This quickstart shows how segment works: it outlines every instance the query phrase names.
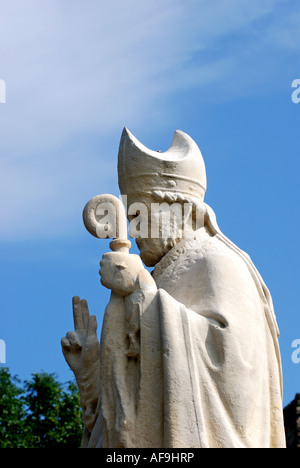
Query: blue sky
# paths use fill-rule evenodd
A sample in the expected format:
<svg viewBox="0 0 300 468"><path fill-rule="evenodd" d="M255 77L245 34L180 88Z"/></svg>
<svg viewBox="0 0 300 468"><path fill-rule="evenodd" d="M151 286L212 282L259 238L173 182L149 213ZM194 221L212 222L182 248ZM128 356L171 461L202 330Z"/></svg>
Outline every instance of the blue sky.
<svg viewBox="0 0 300 468"><path fill-rule="evenodd" d="M117 177L117 152L123 127L127 126L136 137L151 149L167 150L176 129L184 130L197 142L205 159L208 181L206 201L215 210L221 230L251 256L271 291L281 334L280 341L284 378L284 404L289 403L300 390L300 365L292 362L292 342L300 337L299 303L299 141L300 105L292 102L292 82L300 77L300 5L295 0L208 0L165 0L142 2L135 0L89 1L29 0L2 0L0 6L0 79L5 80L7 89L6 104L0 104L0 277L1 283L0 338L6 341L7 366L22 379L28 379L32 373L40 371L55 372L61 381L71 380L72 375L64 361L60 347L60 338L73 328L71 302L73 294L87 299L92 313L97 315L100 332L103 311L110 295L99 283L98 271L100 258L108 249L108 242L93 238L85 231L82 221L82 209L89 199L100 193L118 194Z"/></svg>

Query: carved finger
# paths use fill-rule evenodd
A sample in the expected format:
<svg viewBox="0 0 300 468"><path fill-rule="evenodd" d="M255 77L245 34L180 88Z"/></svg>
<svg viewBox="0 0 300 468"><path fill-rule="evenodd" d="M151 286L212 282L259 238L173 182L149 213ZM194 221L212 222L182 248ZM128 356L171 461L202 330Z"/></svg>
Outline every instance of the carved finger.
<svg viewBox="0 0 300 468"><path fill-rule="evenodd" d="M75 331L84 329L84 326L82 314L82 310L81 301L79 297L78 296L74 296L72 300L73 306L73 316Z"/></svg>
<svg viewBox="0 0 300 468"><path fill-rule="evenodd" d="M74 350L78 350L82 349L82 346L80 342L80 339L77 333L75 332L68 332L66 336L66 337L68 340L72 349Z"/></svg>
<svg viewBox="0 0 300 468"><path fill-rule="evenodd" d="M61 344L63 351L70 351L71 347L71 345L69 341L66 337L63 337L61 340Z"/></svg>
<svg viewBox="0 0 300 468"><path fill-rule="evenodd" d="M91 315L89 318L87 330L87 337L93 337L97 336L97 320L95 315Z"/></svg>
<svg viewBox="0 0 300 468"><path fill-rule="evenodd" d="M82 320L84 328L85 329L87 329L89 322L90 317L88 305L86 300L84 299L82 300L81 301L81 308Z"/></svg>

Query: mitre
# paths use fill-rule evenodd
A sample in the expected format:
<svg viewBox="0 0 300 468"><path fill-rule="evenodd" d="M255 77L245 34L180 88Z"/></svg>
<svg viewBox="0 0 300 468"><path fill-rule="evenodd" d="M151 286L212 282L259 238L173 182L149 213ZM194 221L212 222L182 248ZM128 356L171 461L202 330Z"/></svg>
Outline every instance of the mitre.
<svg viewBox="0 0 300 468"><path fill-rule="evenodd" d="M147 148L135 138L127 128L124 128L121 138L119 149L118 162L118 172L119 184L121 195L128 195L146 193L153 193L154 191L171 192L179 193L194 197L203 201L207 183L205 166L203 158L199 148L192 138L185 133L179 130L175 131L172 143L170 147L167 151L163 152L154 151Z"/></svg>

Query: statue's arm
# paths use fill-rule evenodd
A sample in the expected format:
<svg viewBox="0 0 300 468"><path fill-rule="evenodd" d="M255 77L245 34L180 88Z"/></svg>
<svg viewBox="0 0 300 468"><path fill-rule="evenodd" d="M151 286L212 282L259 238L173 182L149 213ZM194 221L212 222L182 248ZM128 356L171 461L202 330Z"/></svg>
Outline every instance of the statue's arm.
<svg viewBox="0 0 300 468"><path fill-rule="evenodd" d="M73 310L74 326L75 330L67 333L66 337L62 338L61 344L64 356L68 364L74 373L79 390L82 409L83 411L83 420L85 427L91 430L97 417L96 412L99 394L100 374L100 347L97 335L97 326L96 317L89 314L87 302L77 297L73 297Z"/></svg>

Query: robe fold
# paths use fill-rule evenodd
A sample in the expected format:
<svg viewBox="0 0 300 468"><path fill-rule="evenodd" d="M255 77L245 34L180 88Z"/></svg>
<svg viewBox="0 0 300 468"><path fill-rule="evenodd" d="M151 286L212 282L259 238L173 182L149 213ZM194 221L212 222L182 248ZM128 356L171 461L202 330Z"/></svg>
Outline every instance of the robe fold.
<svg viewBox="0 0 300 468"><path fill-rule="evenodd" d="M285 447L282 404L282 378L277 326L270 294L259 274L248 256L228 240L219 230L212 211L208 206L207 227L205 233L191 240L183 239L155 267L153 274L157 287L137 291L125 299L113 294L106 310L101 334L101 386L96 423L91 433L84 435L83 447L126 448L272 448Z"/></svg>

